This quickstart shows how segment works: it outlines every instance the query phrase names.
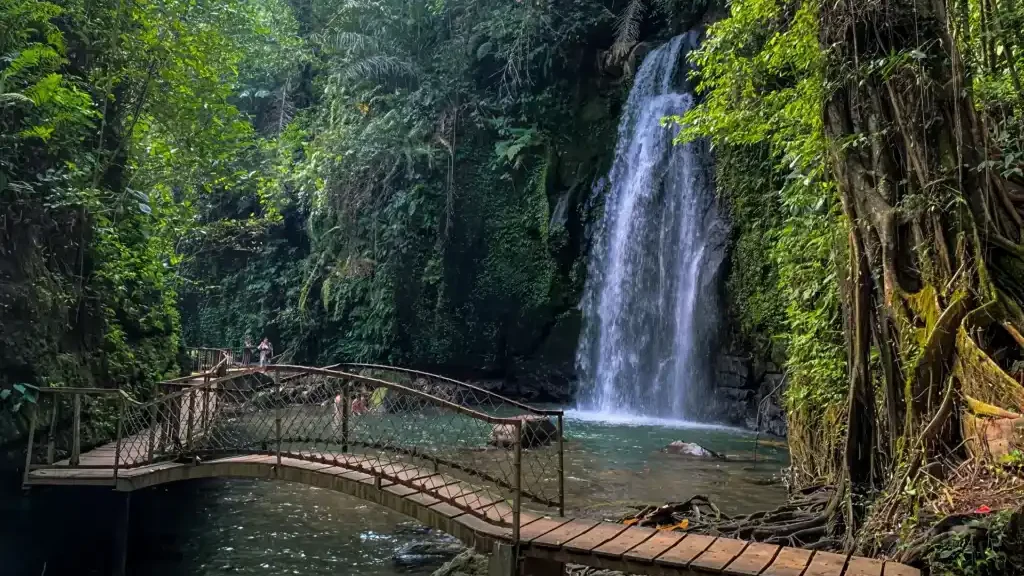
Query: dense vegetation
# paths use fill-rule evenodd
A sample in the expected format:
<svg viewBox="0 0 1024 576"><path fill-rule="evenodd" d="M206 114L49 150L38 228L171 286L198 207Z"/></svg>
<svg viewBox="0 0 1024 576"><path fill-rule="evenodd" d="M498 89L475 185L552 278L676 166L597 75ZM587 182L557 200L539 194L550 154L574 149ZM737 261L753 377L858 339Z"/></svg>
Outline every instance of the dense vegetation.
<svg viewBox="0 0 1024 576"><path fill-rule="evenodd" d="M714 20L695 60L702 103L668 124L681 126L679 139L707 137L715 144L719 193L730 209L734 236L727 292L736 340L753 353L785 363L793 479L800 487L824 481L839 486L829 515L813 527L845 547L891 548L880 535L914 530L927 503L969 456L1019 461L1024 333L1024 175L1021 125L1024 8L1008 0L918 1L735 0L726 7L680 0L0 0L0 383L12 408L26 392L13 384L137 386L177 371L182 344L235 344L267 334L288 357L312 364L340 359L385 361L553 384L528 393L557 399L568 395L589 222L598 214L621 102L646 48L703 21Z"/></svg>

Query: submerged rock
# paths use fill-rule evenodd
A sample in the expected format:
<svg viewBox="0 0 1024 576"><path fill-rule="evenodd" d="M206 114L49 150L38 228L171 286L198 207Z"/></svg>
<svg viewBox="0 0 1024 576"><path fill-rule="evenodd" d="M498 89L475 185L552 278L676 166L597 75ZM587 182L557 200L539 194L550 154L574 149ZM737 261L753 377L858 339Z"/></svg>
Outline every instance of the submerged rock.
<svg viewBox="0 0 1024 576"><path fill-rule="evenodd" d="M673 441L661 451L671 454L706 459L726 460L725 456L705 448L695 443L691 443L680 441Z"/></svg>
<svg viewBox="0 0 1024 576"><path fill-rule="evenodd" d="M393 557L393 561L396 566L408 568L438 565L454 558L467 549L460 541L447 535L442 535L437 539L416 541L406 544L396 551Z"/></svg>
<svg viewBox="0 0 1024 576"><path fill-rule="evenodd" d="M433 529L428 526L415 521L408 521L404 522L400 522L396 527L394 531L395 535L416 535L425 536L434 533L443 534Z"/></svg>
<svg viewBox="0 0 1024 576"><path fill-rule="evenodd" d="M531 448L546 445L557 439L558 433L557 428L550 418L539 416L520 416L518 419L522 420L521 437L523 448ZM489 441L491 445L504 448L510 448L514 446L515 434L515 426L511 424L497 424L492 427Z"/></svg>

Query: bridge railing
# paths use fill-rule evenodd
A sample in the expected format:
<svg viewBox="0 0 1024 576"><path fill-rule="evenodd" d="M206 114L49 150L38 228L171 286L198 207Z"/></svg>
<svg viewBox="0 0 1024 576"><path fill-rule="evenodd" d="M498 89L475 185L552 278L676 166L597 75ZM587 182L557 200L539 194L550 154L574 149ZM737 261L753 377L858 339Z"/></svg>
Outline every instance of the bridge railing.
<svg viewBox="0 0 1024 576"><path fill-rule="evenodd" d="M239 347L186 347L186 353L190 360L191 369L192 373L202 373L210 371L220 362L226 360L227 366L236 368L256 366L259 362L259 350L253 346L241 346Z"/></svg>
<svg viewBox="0 0 1024 576"><path fill-rule="evenodd" d="M39 404L34 408L25 473L43 468L113 468L114 481L123 470L169 461L190 463L233 454L264 454L320 462L364 472L377 479L419 488L473 515L515 526L524 498L564 512L562 412L534 408L472 385L428 373L376 365L350 365L327 369L280 365L234 371L216 378L217 364L198 385L195 376L162 383L154 400L141 404L121 391L102 389L43 389ZM82 456L82 446L97 446L104 440L114 440Z"/></svg>
<svg viewBox="0 0 1024 576"><path fill-rule="evenodd" d="M492 416L517 418L523 421L522 439L524 450L522 480L532 499L539 503L558 509L560 514L564 514L564 412L558 409L542 409L514 400L482 387L439 375L407 368L365 363L338 363L329 368L395 382Z"/></svg>
<svg viewBox="0 0 1024 576"><path fill-rule="evenodd" d="M109 462L100 463L81 459L83 447L90 448L117 436L120 418L128 405L139 404L127 394L118 389L82 388L40 388L38 401L29 414L29 430L25 466L25 479L31 471L43 469L76 468L89 469L110 468Z"/></svg>
<svg viewBox="0 0 1024 576"><path fill-rule="evenodd" d="M185 351L191 362L191 373L200 373L212 370L212 368L223 360L226 349L222 348L194 347L188 347Z"/></svg>
<svg viewBox="0 0 1024 576"><path fill-rule="evenodd" d="M114 479L121 464L116 457L124 436L126 418L144 405L123 390L115 388L48 387L39 389L39 398L29 415L29 431L24 472L26 483L30 472L43 469L77 468L84 469L113 469ZM172 392L186 391L194 387L198 375L192 375L156 384L153 393L155 404ZM198 377L208 383L226 360L222 357ZM89 451L89 458L82 460L83 446ZM104 443L108 446L99 450L91 450ZM114 439L113 447L108 445Z"/></svg>
<svg viewBox="0 0 1024 576"><path fill-rule="evenodd" d="M503 407L491 393L452 382L426 389L424 383L408 385L344 371L287 366L273 366L232 373L203 385L187 387L149 403L128 407L122 420L123 428L117 456L119 468L131 468L168 460L204 459L233 454L263 454L327 463L367 473L380 480L415 486L429 478L476 479L476 485L487 487L468 493L441 494L440 498L465 511L494 521L513 524L523 498L560 509L563 505L561 471L560 413L536 414L513 403Z"/></svg>

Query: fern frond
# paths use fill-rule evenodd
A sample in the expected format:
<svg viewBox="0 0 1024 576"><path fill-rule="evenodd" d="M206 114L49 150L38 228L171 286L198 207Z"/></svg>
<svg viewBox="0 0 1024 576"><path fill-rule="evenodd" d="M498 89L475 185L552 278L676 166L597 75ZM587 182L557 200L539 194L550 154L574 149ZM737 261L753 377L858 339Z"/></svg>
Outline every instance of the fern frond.
<svg viewBox="0 0 1024 576"><path fill-rule="evenodd" d="M625 56L633 45L639 39L640 26L645 10L645 0L631 0L616 20L615 31L615 39L612 48L613 54L619 57Z"/></svg>
<svg viewBox="0 0 1024 576"><path fill-rule="evenodd" d="M32 104L32 100L20 93L0 93L0 107L4 107L8 105L12 105L18 103L23 103Z"/></svg>

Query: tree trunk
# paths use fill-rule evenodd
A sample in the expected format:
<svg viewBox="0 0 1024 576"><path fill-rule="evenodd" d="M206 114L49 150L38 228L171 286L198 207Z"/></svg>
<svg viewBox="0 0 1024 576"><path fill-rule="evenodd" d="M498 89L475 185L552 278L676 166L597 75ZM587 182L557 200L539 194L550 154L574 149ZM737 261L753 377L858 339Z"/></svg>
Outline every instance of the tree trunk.
<svg viewBox="0 0 1024 576"><path fill-rule="evenodd" d="M964 439L977 456L982 443L970 437L970 424L980 418L964 399L977 398L1015 415L1024 412L1024 390L1007 372L1012 361L1021 359L1022 299L1024 295L1024 267L1020 210L1024 195L1016 193L1024 183L1011 181L983 165L999 153L990 143L984 113L975 113L969 80L953 37L944 0L893 0L884 4L842 0L821 5L820 43L830 56L826 76L835 88L825 104L824 124L849 232L849 290L844 293L849 345L849 381L846 468L852 492L889 486L896 482L913 481L928 462L953 462ZM875 390L884 391L885 410L875 410ZM879 360L872 364L872 333Z"/></svg>

